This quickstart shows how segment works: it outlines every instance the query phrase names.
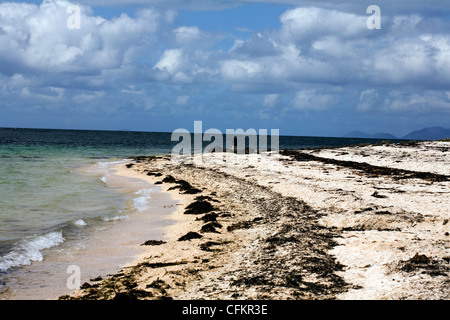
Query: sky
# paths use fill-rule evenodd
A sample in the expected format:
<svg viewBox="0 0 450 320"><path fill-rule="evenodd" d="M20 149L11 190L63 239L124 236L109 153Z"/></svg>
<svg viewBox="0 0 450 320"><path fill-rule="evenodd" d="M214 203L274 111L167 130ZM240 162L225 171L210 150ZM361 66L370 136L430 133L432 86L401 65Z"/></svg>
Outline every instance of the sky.
<svg viewBox="0 0 450 320"><path fill-rule="evenodd" d="M193 132L194 121L203 121L203 129L279 129L281 135L313 136L342 136L354 129L371 133L388 132L400 137L414 130L432 126L449 127L450 119L450 5L444 0L423 1L413 0L348 0L340 1L318 0L184 0L83 0L76 2L61 0L0 2L0 127L152 131L170 132L181 127ZM380 9L380 21L374 12L366 10L375 3ZM368 28L368 22L379 21L381 28ZM80 13L67 9L74 5L78 7Z"/></svg>

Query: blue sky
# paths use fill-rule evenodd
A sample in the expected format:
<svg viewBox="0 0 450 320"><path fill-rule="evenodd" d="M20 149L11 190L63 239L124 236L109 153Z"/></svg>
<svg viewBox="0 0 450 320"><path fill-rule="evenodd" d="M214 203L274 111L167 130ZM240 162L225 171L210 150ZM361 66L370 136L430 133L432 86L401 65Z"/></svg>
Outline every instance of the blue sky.
<svg viewBox="0 0 450 320"><path fill-rule="evenodd" d="M194 120L203 120L203 128L234 129L279 129L281 135L340 136L355 129L370 133L388 132L401 137L413 130L429 126L450 126L450 9L445 0L436 0L429 4L418 0L376 1L381 10L381 30L369 30L366 23L370 15L366 11L373 1L231 0L148 0L121 1L89 0L74 2L63 0L1 2L0 7L0 127L28 127L113 130L166 131L184 128L192 131ZM67 29L66 22L70 15L66 10L73 3L81 8L80 29Z"/></svg>

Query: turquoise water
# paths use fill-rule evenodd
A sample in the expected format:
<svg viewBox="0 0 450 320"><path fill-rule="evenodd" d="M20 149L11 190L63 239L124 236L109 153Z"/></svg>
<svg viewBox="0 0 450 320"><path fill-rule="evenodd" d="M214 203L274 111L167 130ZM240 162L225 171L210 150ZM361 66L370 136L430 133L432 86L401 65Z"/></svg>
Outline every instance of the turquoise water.
<svg viewBox="0 0 450 320"><path fill-rule="evenodd" d="M59 245L65 241L82 236L86 226L95 225L119 215L126 210L127 195L118 193L105 186L99 170L95 175L77 171L79 168L97 165L103 161L92 159L74 149L43 146L15 146L0 146L0 271L5 271L11 268L29 264L35 260L43 260L41 250ZM104 163L112 163L114 159L104 159Z"/></svg>
<svg viewBox="0 0 450 320"><path fill-rule="evenodd" d="M154 134L105 132L64 130L0 129L0 273L8 272L13 269L45 259L43 251L82 237L89 233L92 229L127 216L129 210L126 203L140 195L119 192L113 188L106 186L105 179L112 165L125 161L128 156L146 154L146 155L167 153L170 149L170 134Z"/></svg>

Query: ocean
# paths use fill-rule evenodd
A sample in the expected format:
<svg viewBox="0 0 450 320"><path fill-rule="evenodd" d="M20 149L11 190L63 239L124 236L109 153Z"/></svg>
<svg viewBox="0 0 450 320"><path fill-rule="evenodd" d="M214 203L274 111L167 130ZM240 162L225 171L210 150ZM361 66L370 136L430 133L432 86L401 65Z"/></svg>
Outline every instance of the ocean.
<svg viewBox="0 0 450 320"><path fill-rule="evenodd" d="M68 276L66 270L68 264L84 264L85 271L89 264L99 266L92 269L93 274L86 274L86 278L101 272L111 272L128 258L131 252L124 253L125 257L121 258L122 251L106 254L111 243L99 247L99 238L105 239L122 224L142 224L142 219L155 226L154 237L161 237L164 223L154 212L159 212L157 199L164 199L164 194L158 194L158 187L139 181L124 180L114 175L113 166L127 162L131 156L169 154L177 142L171 141L171 133L67 130L0 128L0 299L42 299L42 291L57 295L69 292L64 281ZM349 145L380 141L367 139L279 136L279 149L294 149ZM102 267L113 264L114 268ZM108 260L99 256L109 256ZM116 247L122 246L117 242Z"/></svg>

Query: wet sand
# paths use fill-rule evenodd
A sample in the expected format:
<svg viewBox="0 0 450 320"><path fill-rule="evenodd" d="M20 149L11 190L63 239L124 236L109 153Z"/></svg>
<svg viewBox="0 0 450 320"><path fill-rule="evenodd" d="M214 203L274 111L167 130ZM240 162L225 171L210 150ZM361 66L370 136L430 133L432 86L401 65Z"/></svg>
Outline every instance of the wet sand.
<svg viewBox="0 0 450 320"><path fill-rule="evenodd" d="M140 190L155 189L151 193L148 204L142 211L136 212L132 203L128 203L128 210L112 222L103 223L97 226L82 238L68 240L56 248L47 249L44 253L45 257L44 261L35 261L30 265L21 267L7 273L2 279L4 284L0 293L1 299L16 300L54 300L61 296L73 293L74 289L68 288L67 281L74 274L69 267L74 266L79 267L81 284L99 277L106 277L120 271L123 266L132 262L142 254L143 249L140 245L149 237L158 239L163 237L165 227L173 222L167 217L172 213L177 202L166 193L159 191L160 188L140 179L131 179L110 171L107 184L109 188L116 188L118 192L131 194Z"/></svg>
<svg viewBox="0 0 450 320"><path fill-rule="evenodd" d="M385 144L327 149L282 151L280 155L246 155L228 154L225 162L220 153L204 155L202 163L186 164L172 163L170 157L136 157L131 164L119 166L119 174L144 180L158 185L176 201L175 211L170 217L174 223L165 228L163 237L149 242L142 254L116 274L101 281L91 281L68 299L384 299L450 299L450 142L422 142L413 144Z"/></svg>

